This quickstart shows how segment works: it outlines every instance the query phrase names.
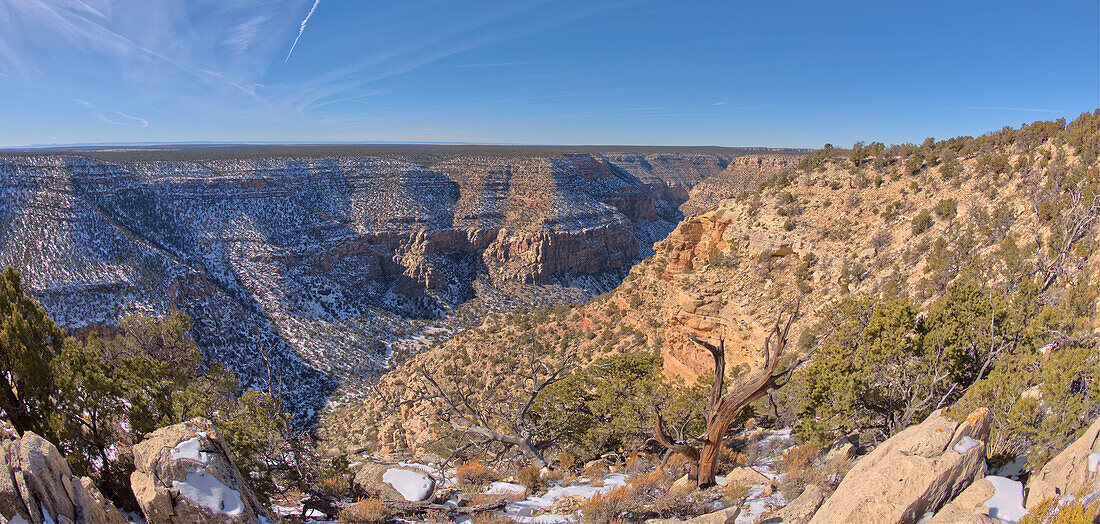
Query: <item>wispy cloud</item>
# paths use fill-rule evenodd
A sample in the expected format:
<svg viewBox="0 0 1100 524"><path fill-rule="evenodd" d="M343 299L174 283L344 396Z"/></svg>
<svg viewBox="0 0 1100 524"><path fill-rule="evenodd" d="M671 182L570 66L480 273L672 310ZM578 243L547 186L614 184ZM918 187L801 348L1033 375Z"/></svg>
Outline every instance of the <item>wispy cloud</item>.
<svg viewBox="0 0 1100 524"><path fill-rule="evenodd" d="M311 8L306 16L302 21L297 35L293 42L284 62L284 63L288 62L290 57L294 50L298 42L305 30L310 19L315 12L321 1L322 0L315 0Z"/></svg>
<svg viewBox="0 0 1100 524"><path fill-rule="evenodd" d="M87 108L92 115L104 122L114 125L136 125L137 127L144 128L148 126L149 122L145 119L127 114L120 111L102 108L84 100L78 99L73 99L73 101Z"/></svg>

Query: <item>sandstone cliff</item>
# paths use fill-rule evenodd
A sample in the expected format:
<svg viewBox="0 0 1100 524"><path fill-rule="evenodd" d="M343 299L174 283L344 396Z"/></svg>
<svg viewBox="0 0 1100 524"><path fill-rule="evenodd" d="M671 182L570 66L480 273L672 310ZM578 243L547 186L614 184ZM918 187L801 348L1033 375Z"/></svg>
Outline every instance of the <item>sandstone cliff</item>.
<svg viewBox="0 0 1100 524"><path fill-rule="evenodd" d="M469 354L473 373L514 348L537 342L568 347L590 360L615 351L661 351L667 375L690 382L710 367L710 355L687 338L688 334L715 344L725 340L729 373L736 373L755 363L768 328L782 307L801 296L804 313L791 332L795 334L816 322L819 310L834 300L856 293L904 291L926 305L961 268L959 260L980 260L1001 249L1007 238L1024 247L1037 238L1050 238L1058 224L1036 212L1034 187L1049 187L1058 172L1036 168L1013 174L1013 184L991 185L993 175L984 170L977 154L959 157L959 173L946 181L937 171L905 176L896 165L883 168L868 166L854 173L844 158L830 159L817 168L778 173L761 190L730 196L711 209L685 218L666 239L655 244L655 255L638 264L614 291L589 302L550 315L536 310L493 319L415 357L414 364L431 368L457 354ZM423 406L403 397L407 380L415 380L402 367L383 378L366 403L336 409L322 423L335 444L382 446L385 450L415 448L430 438L432 423ZM1065 267L1067 281L1100 275L1100 250L1085 250ZM1077 160L1066 146L1048 142L1029 155L1047 159L1063 154L1071 167ZM1023 153L1007 154L1009 165L1022 164ZM1093 306L1091 327L1100 326L1100 311ZM989 267L992 280L1011 267ZM1035 247L1025 247L1022 257L1036 257Z"/></svg>
<svg viewBox="0 0 1100 524"><path fill-rule="evenodd" d="M486 310L583 299L615 286L629 268L676 225L688 188L709 177L722 176L730 157L712 153L587 153L528 156L522 153L428 157L411 155L254 158L245 154L175 159L49 155L0 157L0 265L13 265L23 274L26 287L61 325L74 329L113 325L122 314L184 311L196 321L192 335L211 359L222 361L241 374L246 387L267 379L257 348L269 348L291 406L307 418L339 381L350 386L371 379L392 354L414 349L432 322L439 337L479 320Z"/></svg>

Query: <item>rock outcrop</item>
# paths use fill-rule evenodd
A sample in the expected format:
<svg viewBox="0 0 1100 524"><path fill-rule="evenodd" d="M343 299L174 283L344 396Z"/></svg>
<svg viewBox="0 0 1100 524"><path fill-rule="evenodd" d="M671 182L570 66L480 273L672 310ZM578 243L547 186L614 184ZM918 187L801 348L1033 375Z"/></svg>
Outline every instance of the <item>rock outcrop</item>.
<svg viewBox="0 0 1100 524"><path fill-rule="evenodd" d="M1038 472L1033 474L1028 481L1025 506L1028 510L1032 510L1046 500L1069 495L1074 495L1091 481L1096 479L1100 465L1100 419L1097 419L1079 438L1052 459Z"/></svg>
<svg viewBox="0 0 1100 524"><path fill-rule="evenodd" d="M102 495L89 478L74 476L65 460L54 445L33 432L27 432L21 438L9 432L2 439L0 455L0 521L20 521L35 524L46 522L82 522L104 524L124 524L128 522L115 507Z"/></svg>
<svg viewBox="0 0 1100 524"><path fill-rule="evenodd" d="M997 522L988 515L988 510L985 506L986 502L995 494L995 486L986 479L978 479L952 500L940 509L926 524L980 524Z"/></svg>
<svg viewBox="0 0 1100 524"><path fill-rule="evenodd" d="M385 500L410 501L424 501L430 499L435 489L435 482L433 478L421 471L409 468L380 464L368 463L360 468L353 479L357 487L364 492L381 498Z"/></svg>
<svg viewBox="0 0 1100 524"><path fill-rule="evenodd" d="M981 407L960 424L946 417L942 410L934 412L921 424L911 426L882 443L873 451L858 461L845 477L834 493L817 511L810 522L815 524L848 523L899 523L915 522L927 513L934 512L985 473L984 450L991 423L989 411Z"/></svg>
<svg viewBox="0 0 1100 524"><path fill-rule="evenodd" d="M674 524L678 523L701 524L723 524L735 522L741 511L741 507L733 507L698 516L687 520L657 519L653 519L645 520L646 524Z"/></svg>
<svg viewBox="0 0 1100 524"><path fill-rule="evenodd" d="M610 153L512 149L460 152L438 149L402 153L381 149L378 156L257 156L244 150L230 155L196 151L143 155L109 154L4 156L0 161L0 267L11 265L23 274L26 288L63 327L110 326L126 313L184 311L196 322L192 335L208 357L233 367L248 386L267 379L267 369L253 348L270 345L288 407L307 418L340 381L356 387L372 378L395 334L415 325L410 319L435 319L474 299L470 312L579 300L608 290L683 218L678 209L692 185L723 173L731 158L745 152L729 148L706 153ZM419 347L415 341L403 341L397 351Z"/></svg>
<svg viewBox="0 0 1100 524"><path fill-rule="evenodd" d="M828 493L823 489L815 484L809 484L803 492L786 506L769 515L768 519L764 520L763 524L781 523L786 524L802 524L808 522L813 515L828 497Z"/></svg>
<svg viewBox="0 0 1100 524"><path fill-rule="evenodd" d="M228 448L211 422L200 417L187 422L158 429L133 448L136 471L131 476L132 489L149 524L211 522L254 523L269 516L246 484Z"/></svg>

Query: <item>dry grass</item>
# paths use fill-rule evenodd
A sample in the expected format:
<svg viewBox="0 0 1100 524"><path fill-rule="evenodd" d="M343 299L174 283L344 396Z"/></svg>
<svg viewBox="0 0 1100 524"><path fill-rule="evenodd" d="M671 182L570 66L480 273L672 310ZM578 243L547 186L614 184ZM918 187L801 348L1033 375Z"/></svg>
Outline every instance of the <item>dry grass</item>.
<svg viewBox="0 0 1100 524"><path fill-rule="evenodd" d="M456 467L455 477L460 483L476 485L481 485L490 483L501 479L500 473L479 462L474 461Z"/></svg>
<svg viewBox="0 0 1100 524"><path fill-rule="evenodd" d="M733 483L729 483L722 487L722 500L732 507L741 505L747 499L750 488L750 486L740 482Z"/></svg>
<svg viewBox="0 0 1100 524"><path fill-rule="evenodd" d="M515 479L517 483L526 487L530 493L537 491L541 484L541 479L542 469L536 466L532 465L520 469L516 474Z"/></svg>
<svg viewBox="0 0 1100 524"><path fill-rule="evenodd" d="M484 513L476 514L471 517L469 522L472 524L513 524L515 521L503 514L496 512L486 512Z"/></svg>
<svg viewBox="0 0 1100 524"><path fill-rule="evenodd" d="M582 474L586 477L594 479L598 479L602 478L610 473L610 469L608 468L607 464L602 461L597 461L585 467Z"/></svg>
<svg viewBox="0 0 1100 524"><path fill-rule="evenodd" d="M781 473L789 473L793 471L801 471L811 466L821 453L821 448L815 445L809 443L789 448L776 462L776 469Z"/></svg>
<svg viewBox="0 0 1100 524"><path fill-rule="evenodd" d="M649 518L693 516L705 511L700 501L696 500L696 496L699 492L693 485L675 486L671 477L663 471L655 470L644 475L634 478L629 484L592 497L581 506L581 522L589 524L606 524L619 520L631 522L643 521Z"/></svg>
<svg viewBox="0 0 1100 524"><path fill-rule="evenodd" d="M620 519L621 515L629 511L635 507L633 490L628 486L622 486L601 494L597 494L586 501L581 507L582 514L580 521L585 524L607 524Z"/></svg>
<svg viewBox="0 0 1100 524"><path fill-rule="evenodd" d="M351 476L341 473L337 473L321 479L319 489L324 493L337 498L351 497L353 493L353 485Z"/></svg>
<svg viewBox="0 0 1100 524"><path fill-rule="evenodd" d="M838 458L826 463L819 462L822 452L821 448L808 444L791 448L776 461L776 470L784 474L783 479L779 486L782 493L788 500L792 500L802 493L808 485L814 484L828 491L832 491L852 467L852 462L844 458Z"/></svg>
<svg viewBox="0 0 1100 524"><path fill-rule="evenodd" d="M1100 497L1093 497L1090 503L1083 502L1090 494L1091 487L1085 487L1078 491L1074 499L1063 503L1053 497L1044 501L1020 520L1018 524L1071 524L1100 522Z"/></svg>
<svg viewBox="0 0 1100 524"><path fill-rule="evenodd" d="M571 469L576 466L577 461L575 456L568 452L561 452L556 458L559 466L563 469L567 470Z"/></svg>
<svg viewBox="0 0 1100 524"><path fill-rule="evenodd" d="M494 502L503 499L509 502L517 502L526 498L526 494L514 493L478 493L469 496L469 504L475 506Z"/></svg>
<svg viewBox="0 0 1100 524"><path fill-rule="evenodd" d="M343 524L362 524L384 522L389 519L394 515L393 511L384 504L381 500L374 498L361 499L355 503L341 510L337 517L338 521Z"/></svg>

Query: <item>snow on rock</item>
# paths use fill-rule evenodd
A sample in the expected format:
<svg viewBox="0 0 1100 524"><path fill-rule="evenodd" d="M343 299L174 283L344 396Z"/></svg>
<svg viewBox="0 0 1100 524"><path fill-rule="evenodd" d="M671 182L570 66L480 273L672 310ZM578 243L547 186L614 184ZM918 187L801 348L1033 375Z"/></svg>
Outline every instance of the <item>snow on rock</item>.
<svg viewBox="0 0 1100 524"><path fill-rule="evenodd" d="M486 493L508 495L517 494L522 495L526 493L527 489L525 486L512 483L498 481L491 483Z"/></svg>
<svg viewBox="0 0 1100 524"><path fill-rule="evenodd" d="M0 481L0 521L25 522L40 524L45 521L78 522L92 522L108 524L124 524L126 520L107 498L97 489L90 478L74 476L64 457L53 444L30 430L19 436L14 430L0 429Z"/></svg>
<svg viewBox="0 0 1100 524"><path fill-rule="evenodd" d="M525 523L544 523L571 522L570 517L558 515L542 515L536 518L531 516L535 509L544 509L550 507L560 498L572 496L579 496L587 499L599 494L606 493L612 489L626 485L629 479L628 475L620 474L611 474L604 477L602 486L597 487L589 484L578 484L567 486L556 486L549 488L543 496L533 496L521 501L511 503L506 506L506 512L512 519Z"/></svg>
<svg viewBox="0 0 1100 524"><path fill-rule="evenodd" d="M429 476L405 469L393 468L389 468L382 474L382 481L390 485L408 501L421 501L427 499L432 493L434 489L434 482Z"/></svg>
<svg viewBox="0 0 1100 524"><path fill-rule="evenodd" d="M245 483L244 477L236 467L230 451L210 421L199 417L183 423L159 429L151 433L140 443L133 447L135 471L131 476L131 486L138 503L148 522L180 524L198 522L253 523L270 516Z"/></svg>
<svg viewBox="0 0 1100 524"><path fill-rule="evenodd" d="M1022 455L1015 458L1013 461L1003 465L993 471L992 474L998 476L1005 477L1014 480L1019 480L1020 475L1026 470L1028 462L1028 455Z"/></svg>
<svg viewBox="0 0 1100 524"><path fill-rule="evenodd" d="M1027 511L1024 507L1023 484L1003 477L990 475L984 478L995 487L995 493L984 505L989 508L989 516L1010 523L1014 523L1023 518Z"/></svg>
<svg viewBox="0 0 1100 524"><path fill-rule="evenodd" d="M750 489L745 503L747 507L739 513L735 521L736 524L754 524L769 508L786 506L789 502L782 494L777 493L764 496L766 486L757 486Z"/></svg>
<svg viewBox="0 0 1100 524"><path fill-rule="evenodd" d="M198 437L195 437L181 442L170 451L170 455L173 460L187 459L206 465L209 461L208 454L201 450L201 444Z"/></svg>
<svg viewBox="0 0 1100 524"><path fill-rule="evenodd" d="M975 447L979 446L981 443L974 439L969 436L963 436L953 447L954 451L960 454L964 454Z"/></svg>
<svg viewBox="0 0 1100 524"><path fill-rule="evenodd" d="M240 515L243 511L243 505L238 491L230 488L205 471L189 471L184 481L173 481L172 486L179 491L182 496L199 505L221 514L232 516Z"/></svg>

